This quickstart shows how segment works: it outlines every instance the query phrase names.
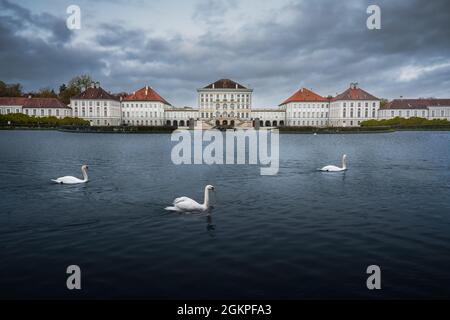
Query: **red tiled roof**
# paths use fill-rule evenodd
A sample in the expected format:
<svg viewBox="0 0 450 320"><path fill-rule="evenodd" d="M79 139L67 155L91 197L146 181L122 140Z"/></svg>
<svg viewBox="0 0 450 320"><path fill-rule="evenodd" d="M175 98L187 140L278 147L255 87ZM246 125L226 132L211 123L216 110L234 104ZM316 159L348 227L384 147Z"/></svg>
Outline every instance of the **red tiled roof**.
<svg viewBox="0 0 450 320"><path fill-rule="evenodd" d="M221 79L204 87L204 89L247 89L247 88L236 82L232 80L228 79Z"/></svg>
<svg viewBox="0 0 450 320"><path fill-rule="evenodd" d="M15 97L0 97L0 105L21 106L28 108L71 108L66 105L56 98L37 98Z"/></svg>
<svg viewBox="0 0 450 320"><path fill-rule="evenodd" d="M325 98L319 95L312 91L305 88L301 88L291 96L279 105L283 105L292 102L328 102L328 99Z"/></svg>
<svg viewBox="0 0 450 320"><path fill-rule="evenodd" d="M424 109L430 106L446 106L450 107L450 99L394 99L380 109Z"/></svg>
<svg viewBox="0 0 450 320"><path fill-rule="evenodd" d="M77 100L84 99L93 99L110 100L114 100L118 101L119 99L116 97L105 91L103 88L99 87L89 87L78 95L74 97L71 98L74 99L79 99Z"/></svg>
<svg viewBox="0 0 450 320"><path fill-rule="evenodd" d="M336 97L332 99L332 101L345 100L381 100L376 97L361 89L355 85L352 84L349 89L338 95Z"/></svg>
<svg viewBox="0 0 450 320"><path fill-rule="evenodd" d="M161 102L168 105L172 105L155 91L155 90L148 86L146 86L123 98L124 101L156 101Z"/></svg>

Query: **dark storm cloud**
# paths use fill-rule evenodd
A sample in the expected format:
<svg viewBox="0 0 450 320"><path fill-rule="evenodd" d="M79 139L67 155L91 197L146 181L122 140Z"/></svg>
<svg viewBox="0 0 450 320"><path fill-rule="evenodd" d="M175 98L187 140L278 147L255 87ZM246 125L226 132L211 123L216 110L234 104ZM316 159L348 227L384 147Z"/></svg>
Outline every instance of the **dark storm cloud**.
<svg viewBox="0 0 450 320"><path fill-rule="evenodd" d="M28 89L36 89L49 86L56 88L75 74L82 72L94 72L102 67L99 54L88 50L80 50L65 46L70 42L72 35L65 26L65 21L48 14L33 15L29 10L4 0L0 0L0 79L7 82L20 82Z"/></svg>
<svg viewBox="0 0 450 320"><path fill-rule="evenodd" d="M93 45L88 49L71 46L72 37L68 29L58 27L66 22L49 15L33 15L28 9L0 0L2 10L0 24L1 70L0 79L26 82L33 88L68 80L72 76L88 71L106 87L114 91L133 90L149 83L174 104L195 104L195 89L223 77L229 77L254 88L256 106L269 106L277 104L300 86L312 88L324 95L335 94L345 89L349 82L357 81L368 91L380 97L415 96L450 96L450 18L450 0L424 1L417 0L387 1L293 1L248 23L244 17L238 28L231 28L224 15L239 6L237 1L203 1L196 6L192 18L194 22L206 27L200 36L191 36L181 30L163 37L150 30L127 27L127 23L98 25L93 36ZM367 30L366 25L368 4L379 4L382 14L382 30ZM49 37L34 37L17 31L17 25L21 31L45 30ZM8 9L5 16L3 8Z"/></svg>

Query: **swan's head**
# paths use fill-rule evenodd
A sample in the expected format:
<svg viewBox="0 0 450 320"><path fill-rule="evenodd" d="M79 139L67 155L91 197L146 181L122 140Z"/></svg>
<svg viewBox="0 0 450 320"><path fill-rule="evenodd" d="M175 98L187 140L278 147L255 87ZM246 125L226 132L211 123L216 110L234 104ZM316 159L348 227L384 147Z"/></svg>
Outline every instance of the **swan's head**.
<svg viewBox="0 0 450 320"><path fill-rule="evenodd" d="M206 190L213 191L215 191L215 187L211 185L207 185L206 188Z"/></svg>
<svg viewBox="0 0 450 320"><path fill-rule="evenodd" d="M347 157L347 155L345 153L343 156L344 161Z"/></svg>
<svg viewBox="0 0 450 320"><path fill-rule="evenodd" d="M80 168L83 170L88 170L89 169L88 165L84 165Z"/></svg>

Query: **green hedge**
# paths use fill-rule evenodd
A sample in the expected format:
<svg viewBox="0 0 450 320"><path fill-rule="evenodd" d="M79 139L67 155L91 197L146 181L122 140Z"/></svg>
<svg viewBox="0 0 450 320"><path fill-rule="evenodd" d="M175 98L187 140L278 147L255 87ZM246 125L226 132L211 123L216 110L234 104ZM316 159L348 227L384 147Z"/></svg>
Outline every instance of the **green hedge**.
<svg viewBox="0 0 450 320"><path fill-rule="evenodd" d="M63 131L75 132L88 133L169 133L175 130L177 127L169 126L91 126L83 127L77 126L67 125L65 126L61 126L59 129Z"/></svg>
<svg viewBox="0 0 450 320"><path fill-rule="evenodd" d="M378 127L382 126L397 127L410 127L431 126L450 126L450 121L443 119L439 119L429 120L424 118L416 117L407 118L396 117L395 118L383 120L369 120L361 122L361 127Z"/></svg>
<svg viewBox="0 0 450 320"><path fill-rule="evenodd" d="M73 125L84 126L89 125L89 121L84 120L80 118L66 117L62 119L59 119L53 116L47 117L39 117L29 116L25 114L17 113L13 113L15 114L0 115L0 126L39 127L56 127L64 125Z"/></svg>

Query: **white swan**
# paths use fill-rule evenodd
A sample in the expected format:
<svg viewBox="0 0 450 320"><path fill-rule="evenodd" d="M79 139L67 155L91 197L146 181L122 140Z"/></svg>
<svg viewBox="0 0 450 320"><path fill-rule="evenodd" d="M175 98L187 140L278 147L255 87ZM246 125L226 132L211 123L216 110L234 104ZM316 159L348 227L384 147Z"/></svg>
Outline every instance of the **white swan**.
<svg viewBox="0 0 450 320"><path fill-rule="evenodd" d="M346 155L344 154L342 158L342 167L338 167L333 165L328 165L318 170L325 172L338 172L347 170L346 161Z"/></svg>
<svg viewBox="0 0 450 320"><path fill-rule="evenodd" d="M175 199L172 207L167 207L164 209L171 211L185 212L196 211L205 211L209 209L209 191L214 191L215 187L211 185L207 185L205 188L204 193L204 202L205 203L201 204L190 198L186 197L180 197Z"/></svg>
<svg viewBox="0 0 450 320"><path fill-rule="evenodd" d="M50 180L56 183L63 184L79 184L88 182L88 175L87 173L88 167L87 165L83 165L81 168L82 173L83 175L83 179L81 179L71 176L66 176Z"/></svg>

